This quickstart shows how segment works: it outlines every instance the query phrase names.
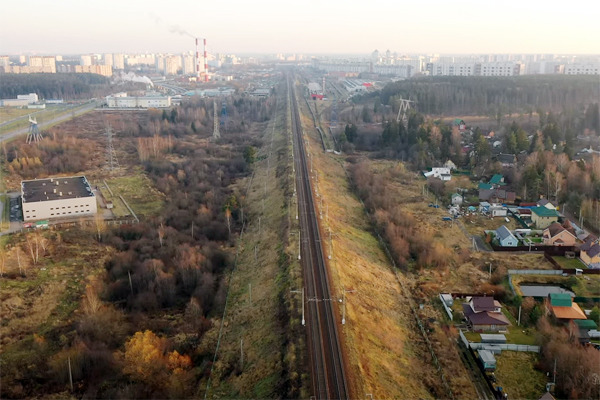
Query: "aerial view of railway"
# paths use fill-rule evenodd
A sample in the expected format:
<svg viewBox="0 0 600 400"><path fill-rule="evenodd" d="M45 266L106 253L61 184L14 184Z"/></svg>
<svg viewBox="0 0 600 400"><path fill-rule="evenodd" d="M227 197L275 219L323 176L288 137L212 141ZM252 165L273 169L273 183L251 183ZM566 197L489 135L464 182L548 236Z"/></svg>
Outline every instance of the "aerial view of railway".
<svg viewBox="0 0 600 400"><path fill-rule="evenodd" d="M338 0L300 5L262 1L220 5L185 0L174 5L154 2L68 2L14 4L0 15L0 88L0 398L15 399L545 399L600 399L600 51L593 12L580 13L583 4L525 4L511 0L500 8L472 2L359 5Z"/></svg>

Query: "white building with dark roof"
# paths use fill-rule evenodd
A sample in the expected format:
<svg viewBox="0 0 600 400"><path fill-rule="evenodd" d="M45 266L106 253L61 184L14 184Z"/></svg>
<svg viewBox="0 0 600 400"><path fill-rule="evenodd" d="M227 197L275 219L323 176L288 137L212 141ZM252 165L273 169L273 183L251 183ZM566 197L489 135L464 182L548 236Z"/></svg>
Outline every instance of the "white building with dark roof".
<svg viewBox="0 0 600 400"><path fill-rule="evenodd" d="M67 217L94 216L97 212L97 205L95 196L90 185L85 176L77 176L73 177L65 177L30 180L21 182L23 216L25 221L40 220Z"/></svg>

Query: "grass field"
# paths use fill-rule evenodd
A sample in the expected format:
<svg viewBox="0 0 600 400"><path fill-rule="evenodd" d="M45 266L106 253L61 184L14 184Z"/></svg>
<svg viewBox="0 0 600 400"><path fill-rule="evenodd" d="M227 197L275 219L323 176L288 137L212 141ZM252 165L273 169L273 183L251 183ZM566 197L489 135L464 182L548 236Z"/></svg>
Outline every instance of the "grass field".
<svg viewBox="0 0 600 400"><path fill-rule="evenodd" d="M495 356L497 360L497 367L495 373L497 381L496 385L502 387L504 392L508 394L508 398L513 399L536 399L545 393L545 385L547 379L544 373L532 367L536 364L537 358L537 353L506 351L502 351L502 354Z"/></svg>
<svg viewBox="0 0 600 400"><path fill-rule="evenodd" d="M8 196L9 195L0 195L0 203L1 201L3 206L2 209L2 214L1 218L0 231L8 230L10 226L10 200Z"/></svg>
<svg viewBox="0 0 600 400"><path fill-rule="evenodd" d="M138 217L158 215L164 204L164 196L154 188L151 181L140 169L136 169L132 174L120 177L106 179L115 197L111 197L107 190L102 192L108 200L112 200L115 205L114 213L117 217L129 214L129 212L118 197L120 194L126 200L129 205L138 216Z"/></svg>
<svg viewBox="0 0 600 400"><path fill-rule="evenodd" d="M0 107L0 124L25 115L31 114L38 110L33 110L25 109L14 107Z"/></svg>
<svg viewBox="0 0 600 400"><path fill-rule="evenodd" d="M574 258L570 259L563 256L553 256L553 258L557 263L561 265L563 269L582 269L587 268L578 258Z"/></svg>

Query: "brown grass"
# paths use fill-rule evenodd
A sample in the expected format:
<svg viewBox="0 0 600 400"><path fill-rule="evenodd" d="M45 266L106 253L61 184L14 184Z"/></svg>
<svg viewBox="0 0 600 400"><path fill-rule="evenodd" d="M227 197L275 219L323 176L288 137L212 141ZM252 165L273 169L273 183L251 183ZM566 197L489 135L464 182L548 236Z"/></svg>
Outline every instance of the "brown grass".
<svg viewBox="0 0 600 400"><path fill-rule="evenodd" d="M329 217L322 220L323 246L329 255L328 227L333 231L333 258L329 263L332 298L341 298L343 288L356 291L347 295L347 308L346 323L340 331L345 345L347 372L352 393L359 397L371 392L375 398L431 398L431 394L422 382L426 376L435 376L435 368L425 362L420 354L421 349L415 342L419 340L412 324L412 318L407 303L406 294L402 292L388 261L375 238L370 232L370 227L361 204L352 193L339 159L322 153L320 143L312 136L310 147L318 174L318 189L323 199L323 214L327 208ZM303 111L305 131L313 135L312 122Z"/></svg>

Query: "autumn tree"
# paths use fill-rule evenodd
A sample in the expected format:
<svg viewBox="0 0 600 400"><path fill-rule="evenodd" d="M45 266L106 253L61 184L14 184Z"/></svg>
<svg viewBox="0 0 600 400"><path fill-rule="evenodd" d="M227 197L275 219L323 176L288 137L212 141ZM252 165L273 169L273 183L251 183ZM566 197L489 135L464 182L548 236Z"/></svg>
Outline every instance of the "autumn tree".
<svg viewBox="0 0 600 400"><path fill-rule="evenodd" d="M167 340L159 337L149 330L142 332L137 332L125 343L125 350L122 357L123 361L123 372L139 382L147 384L153 387L157 387L164 386L167 381L174 375L181 375L186 371L190 369L192 364L189 356L179 354L177 351L167 352Z"/></svg>

